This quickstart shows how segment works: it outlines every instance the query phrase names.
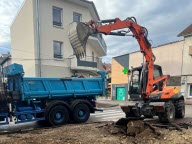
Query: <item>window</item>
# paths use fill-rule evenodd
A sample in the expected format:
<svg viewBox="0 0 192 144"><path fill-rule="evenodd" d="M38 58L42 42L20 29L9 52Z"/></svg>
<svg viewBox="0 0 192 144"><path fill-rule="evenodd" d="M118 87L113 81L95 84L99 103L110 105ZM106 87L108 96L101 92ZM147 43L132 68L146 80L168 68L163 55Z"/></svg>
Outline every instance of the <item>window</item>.
<svg viewBox="0 0 192 144"><path fill-rule="evenodd" d="M154 69L154 78L156 79L160 77L161 75L159 69Z"/></svg>
<svg viewBox="0 0 192 144"><path fill-rule="evenodd" d="M131 76L131 80L130 83L131 81L130 86L130 93L135 94L140 94L140 71L139 70L135 70L135 72L134 70Z"/></svg>
<svg viewBox="0 0 192 144"><path fill-rule="evenodd" d="M60 28L63 24L62 19L63 21L62 16L62 12L63 12L62 8L54 7L53 8L53 25L56 26L60 26Z"/></svg>
<svg viewBox="0 0 192 144"><path fill-rule="evenodd" d="M78 13L75 13L74 11L73 16L73 22L77 22L77 23L81 22L81 19L82 15Z"/></svg>
<svg viewBox="0 0 192 144"><path fill-rule="evenodd" d="M63 57L62 53L62 49L63 43L58 41L54 41L53 44L54 54L54 58L57 58L62 59Z"/></svg>
<svg viewBox="0 0 192 144"><path fill-rule="evenodd" d="M188 87L188 96L191 97L192 97L192 84L189 84Z"/></svg>

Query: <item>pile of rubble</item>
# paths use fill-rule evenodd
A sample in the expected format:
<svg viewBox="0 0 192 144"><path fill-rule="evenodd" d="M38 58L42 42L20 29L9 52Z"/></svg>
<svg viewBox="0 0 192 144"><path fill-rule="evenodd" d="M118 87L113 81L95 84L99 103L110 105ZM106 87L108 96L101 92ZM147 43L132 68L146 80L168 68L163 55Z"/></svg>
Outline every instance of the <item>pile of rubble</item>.
<svg viewBox="0 0 192 144"><path fill-rule="evenodd" d="M158 136L160 136L162 135L159 129L162 128L170 130L177 130L182 132L184 130L182 129L187 129L191 127L192 127L192 122L186 122L175 124L177 123L166 123L164 124L156 122L157 121L152 122L145 120L141 119L129 118L121 118L115 123L113 122L105 124L98 126L97 127L97 128L104 127L108 126L108 130L109 129L111 134L123 133L124 134L128 136L135 136L143 132L147 129L150 129L152 133L153 133Z"/></svg>

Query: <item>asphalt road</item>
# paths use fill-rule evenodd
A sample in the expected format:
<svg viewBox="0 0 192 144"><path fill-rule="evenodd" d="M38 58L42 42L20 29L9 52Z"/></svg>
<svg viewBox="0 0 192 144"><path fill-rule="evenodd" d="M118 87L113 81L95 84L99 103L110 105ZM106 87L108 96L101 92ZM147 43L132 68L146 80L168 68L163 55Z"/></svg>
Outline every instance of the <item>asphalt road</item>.
<svg viewBox="0 0 192 144"><path fill-rule="evenodd" d="M125 114L124 114L119 106L117 106L115 107L107 108L103 108L103 112L96 112L95 114L91 114L90 119L89 118L88 122L92 122L109 121L116 121L121 118L125 117ZM0 126L0 133L3 132L8 131L23 130L28 129L39 128L43 126L38 124L40 123L36 122L32 122L34 123L30 123L18 124L16 125L12 123L8 125L4 126ZM188 118L192 118L192 105L186 105L186 113L185 117Z"/></svg>
<svg viewBox="0 0 192 144"><path fill-rule="evenodd" d="M96 112L95 114L91 114L89 121L90 122L106 121L116 121L121 118L126 116L124 115L126 114L124 114L119 106L114 107L102 109L105 111L101 112ZM192 105L186 105L186 111L185 118L192 118Z"/></svg>
<svg viewBox="0 0 192 144"><path fill-rule="evenodd" d="M91 114L90 118L88 122L92 122L105 121L116 121L121 118L126 116L124 115L126 114L124 114L119 106L114 107L108 108L103 109L103 112L96 112L95 114Z"/></svg>

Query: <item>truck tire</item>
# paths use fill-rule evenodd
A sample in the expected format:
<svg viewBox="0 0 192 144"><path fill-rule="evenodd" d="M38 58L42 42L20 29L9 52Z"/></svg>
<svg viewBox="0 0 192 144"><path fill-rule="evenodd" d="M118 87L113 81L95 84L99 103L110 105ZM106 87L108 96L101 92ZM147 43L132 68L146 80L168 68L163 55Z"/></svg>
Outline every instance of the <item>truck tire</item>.
<svg viewBox="0 0 192 144"><path fill-rule="evenodd" d="M175 107L175 117L178 118L184 118L185 114L185 105L184 100L178 100L177 102L176 100Z"/></svg>
<svg viewBox="0 0 192 144"><path fill-rule="evenodd" d="M48 120L51 125L60 125L67 124L69 120L69 115L68 110L63 106L61 105L57 105L52 108L51 109L49 112L48 116Z"/></svg>
<svg viewBox="0 0 192 144"><path fill-rule="evenodd" d="M170 123L174 121L175 119L175 107L173 103L171 102L166 102L165 105L165 112L161 113L159 113L159 121L163 123Z"/></svg>
<svg viewBox="0 0 192 144"><path fill-rule="evenodd" d="M81 104L77 104L73 110L73 120L77 123L83 123L87 121L89 119L90 115L90 110L88 106L86 104L80 103Z"/></svg>

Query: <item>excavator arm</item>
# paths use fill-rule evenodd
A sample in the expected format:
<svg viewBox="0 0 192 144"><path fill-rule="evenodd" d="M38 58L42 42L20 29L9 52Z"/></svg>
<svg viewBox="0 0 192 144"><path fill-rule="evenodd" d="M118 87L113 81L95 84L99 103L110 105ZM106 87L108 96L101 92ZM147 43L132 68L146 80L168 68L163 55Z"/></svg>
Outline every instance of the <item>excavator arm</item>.
<svg viewBox="0 0 192 144"><path fill-rule="evenodd" d="M143 55L145 58L145 62L143 65L143 71L140 86L141 84L141 94L144 100L147 99L153 90L153 88L154 84L159 82L163 80L164 82L164 87L166 84L168 76L164 76L160 78L158 78L154 80L154 65L155 57L152 51L151 45L147 38L148 33L147 29L137 24L136 20L134 17L130 17L123 21L118 18L114 19L104 20L98 22L96 21L91 21L87 23L79 23L77 26L77 33L78 37L81 42L80 45L75 41L77 39L74 35L75 34L71 34L70 38L71 42L77 57L79 55L84 55L82 51L78 51L78 46L85 46L87 40L90 35L95 34L113 35L118 36L133 36L137 41L140 47L140 51ZM128 28L128 31L124 31L125 28ZM132 35L129 34L130 30L132 33ZM75 45L73 43L76 42ZM86 34L84 33L87 32ZM85 47L84 50L85 52Z"/></svg>
<svg viewBox="0 0 192 144"><path fill-rule="evenodd" d="M144 55L147 62L152 61L154 61L154 56L151 49L151 45L148 40L147 37L147 29L137 24L133 19L129 18L123 21L122 21L118 18L110 20L104 20L100 22L92 21L88 22L87 24L93 31L93 33L101 33L107 35L125 36L127 36L127 33L124 31L113 32L113 31L122 29L127 28L134 34L132 36L136 38L140 46L140 51L145 54ZM104 24L106 25L103 25Z"/></svg>

